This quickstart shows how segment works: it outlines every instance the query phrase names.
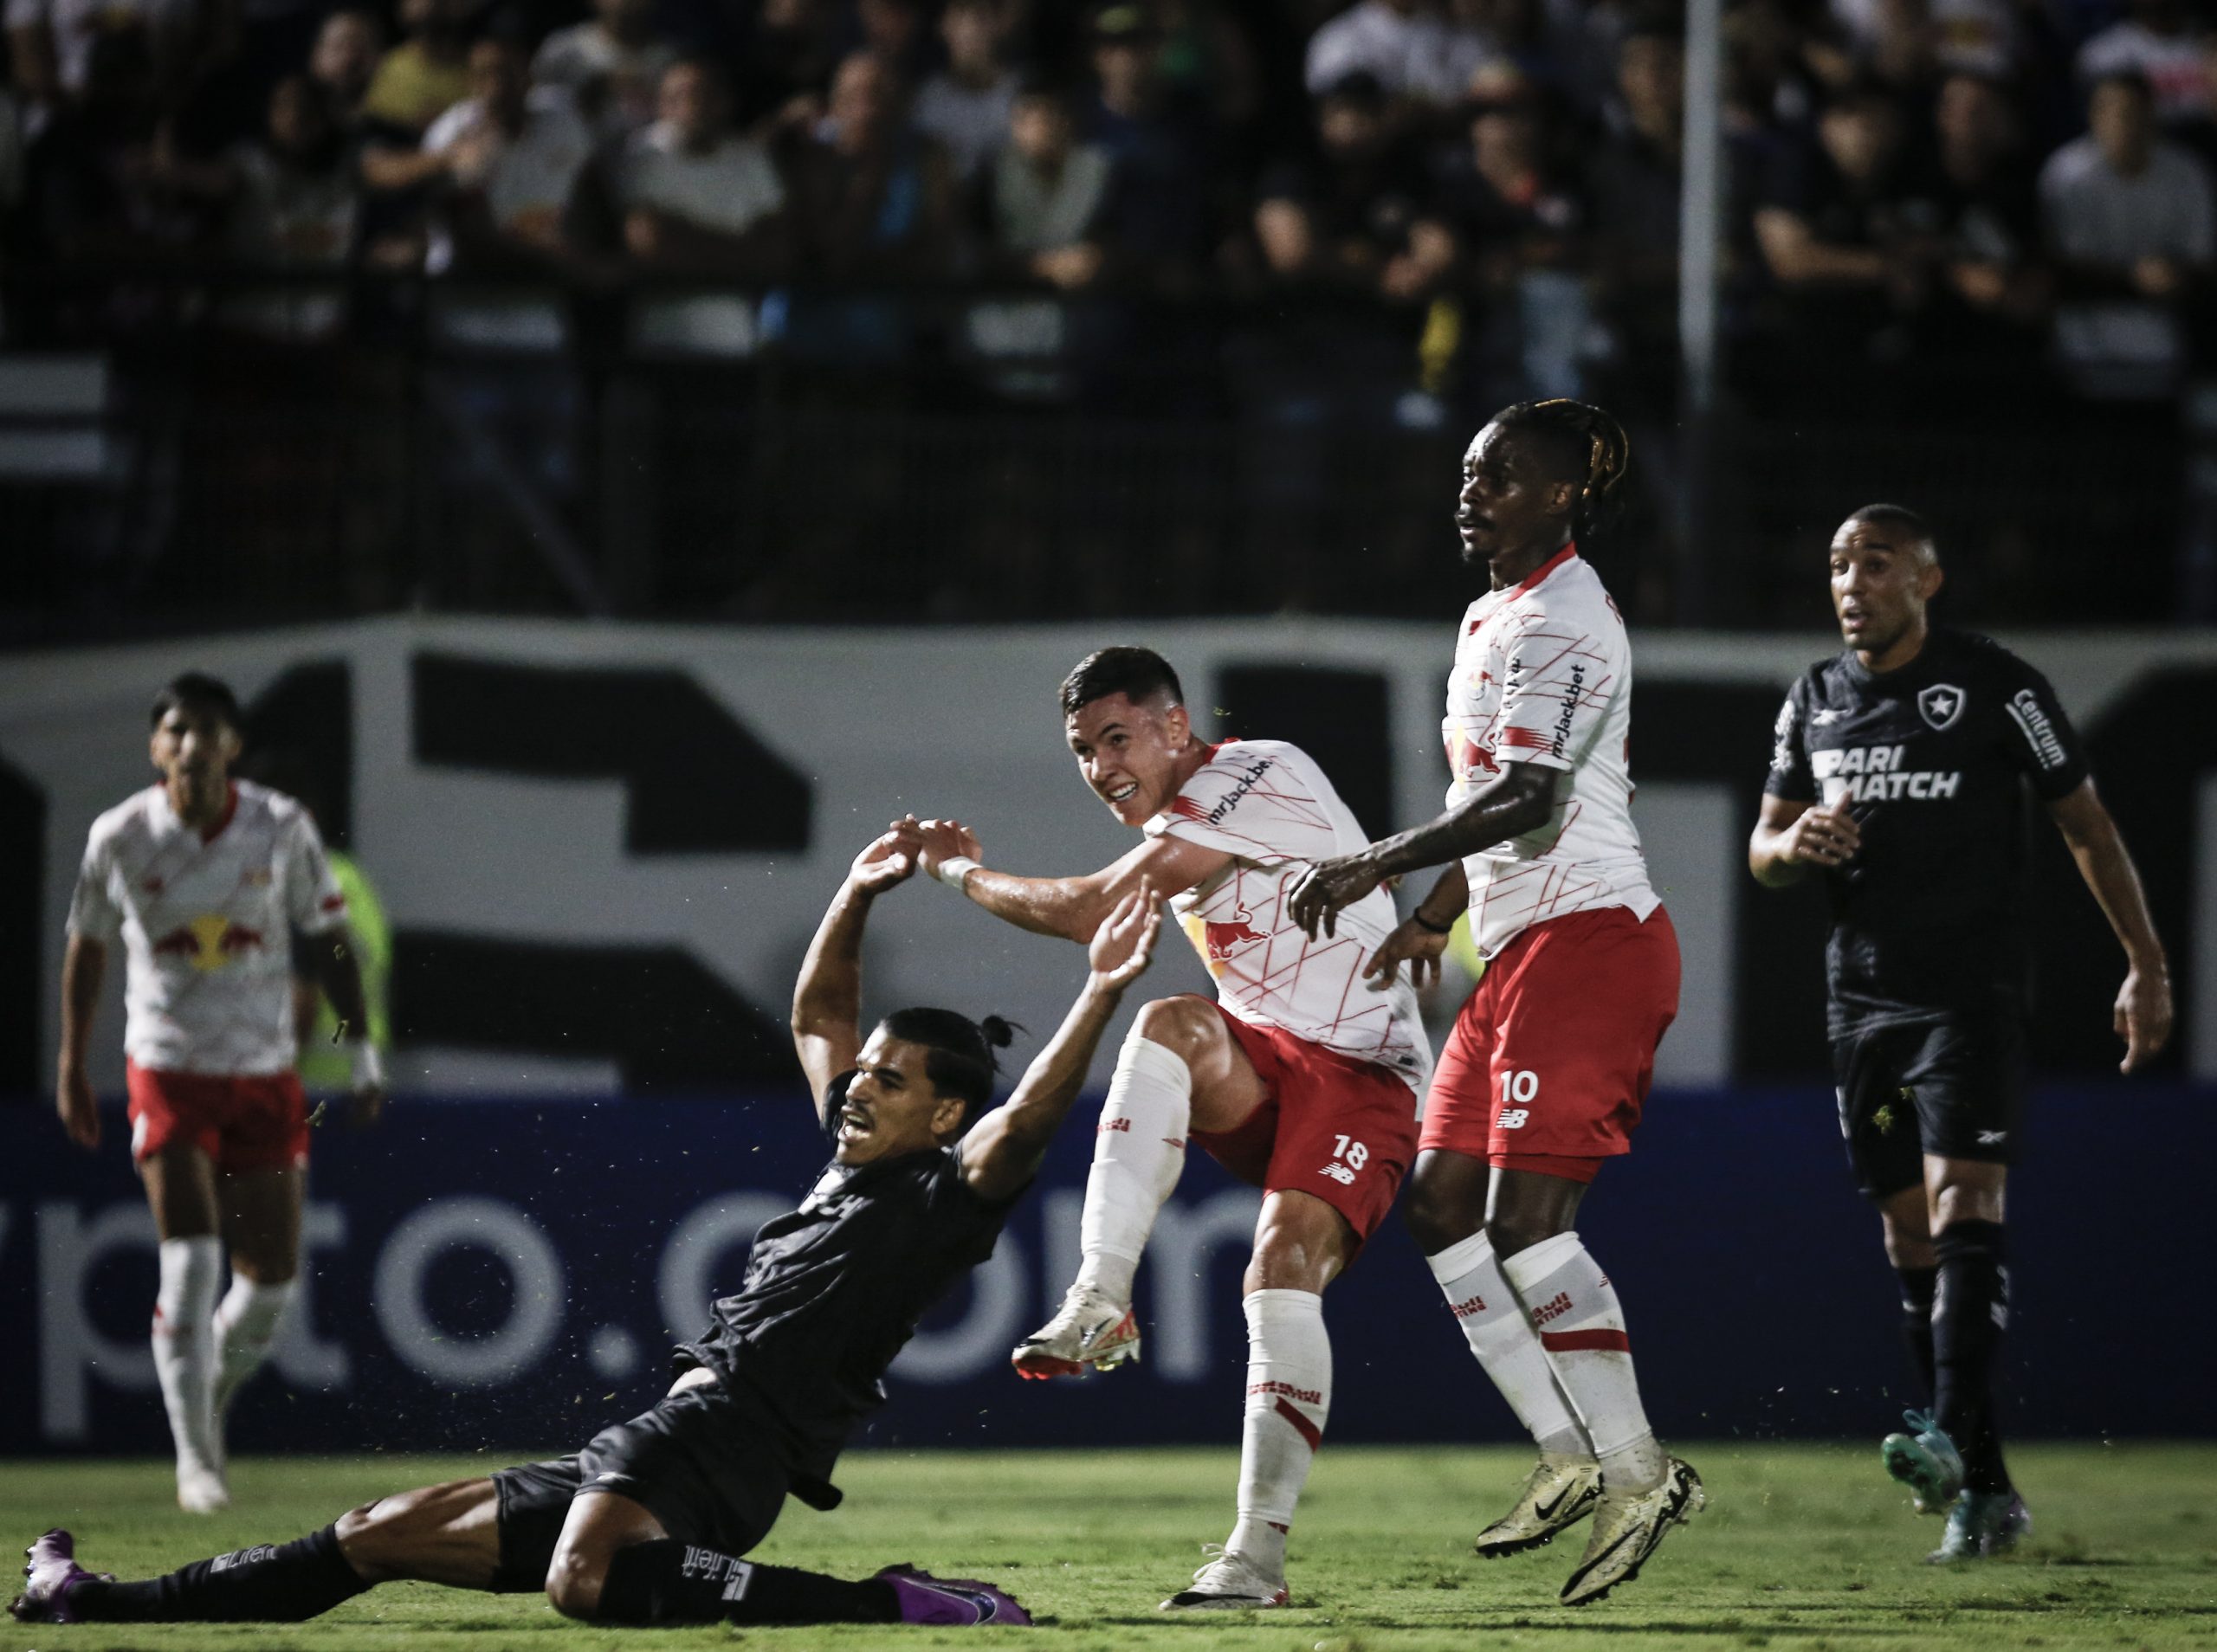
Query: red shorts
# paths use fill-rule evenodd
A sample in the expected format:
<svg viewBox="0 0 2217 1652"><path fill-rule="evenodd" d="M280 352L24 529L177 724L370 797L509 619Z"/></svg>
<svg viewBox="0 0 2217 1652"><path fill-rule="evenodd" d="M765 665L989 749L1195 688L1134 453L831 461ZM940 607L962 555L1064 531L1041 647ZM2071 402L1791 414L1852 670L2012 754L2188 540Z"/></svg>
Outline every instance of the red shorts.
<svg viewBox="0 0 2217 1652"><path fill-rule="evenodd" d="M1222 1133L1192 1132L1191 1139L1239 1178L1270 1192L1297 1190L1322 1199L1343 1215L1360 1241L1367 1241L1384 1221L1413 1156L1417 1137L1416 1100L1408 1084L1389 1068L1334 1052L1285 1031L1249 1025L1217 1006L1226 1026L1265 1087L1264 1100L1237 1127Z"/></svg>
<svg viewBox="0 0 2217 1652"><path fill-rule="evenodd" d="M222 1172L247 1172L304 1166L307 1159L309 1134L306 1097L297 1074L292 1071L264 1075L206 1075L146 1069L127 1062L126 1074L133 1158L138 1163L176 1143L191 1145L204 1152Z"/></svg>
<svg viewBox="0 0 2217 1652"><path fill-rule="evenodd" d="M1485 1158L1492 1165L1590 1182L1603 1158L1626 1152L1649 1089L1655 1051L1677 1010L1681 963L1674 926L1659 905L1644 922L1623 907L1590 910L1538 923L1517 936L1490 961L1457 1019L1428 1094L1420 1146Z"/></svg>

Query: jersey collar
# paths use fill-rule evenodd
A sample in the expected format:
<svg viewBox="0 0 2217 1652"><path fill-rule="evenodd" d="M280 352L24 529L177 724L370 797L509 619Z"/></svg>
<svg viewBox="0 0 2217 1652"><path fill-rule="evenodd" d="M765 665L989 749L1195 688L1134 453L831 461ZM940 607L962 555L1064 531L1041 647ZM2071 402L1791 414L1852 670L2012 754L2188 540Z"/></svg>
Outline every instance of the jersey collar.
<svg viewBox="0 0 2217 1652"><path fill-rule="evenodd" d="M1509 595L1515 597L1527 593L1542 583L1567 562L1577 557L1577 547L1574 540L1566 545L1509 590Z"/></svg>

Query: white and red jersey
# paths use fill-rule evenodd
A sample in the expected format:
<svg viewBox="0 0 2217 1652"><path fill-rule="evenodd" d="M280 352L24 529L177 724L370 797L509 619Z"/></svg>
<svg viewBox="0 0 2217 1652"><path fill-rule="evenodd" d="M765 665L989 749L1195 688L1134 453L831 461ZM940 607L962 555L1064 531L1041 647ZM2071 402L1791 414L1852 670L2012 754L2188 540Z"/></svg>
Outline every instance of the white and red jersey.
<svg viewBox="0 0 2217 1652"><path fill-rule="evenodd" d="M1388 1068L1421 1096L1432 1066L1414 993L1403 978L1385 991L1374 991L1362 978L1362 966L1399 921L1390 897L1378 890L1338 913L1335 937L1309 940L1285 913L1284 901L1302 874L1316 861L1362 849L1369 840L1316 763L1290 743L1261 740L1223 742L1147 829L1227 853L1234 858L1225 869L1173 899L1172 907L1215 980L1223 1009L1250 1025L1277 1029L1348 1057Z"/></svg>
<svg viewBox="0 0 2217 1652"><path fill-rule="evenodd" d="M126 1052L132 1062L147 1069L214 1075L263 1075L290 1069L294 1055L289 932L325 932L345 923L347 907L310 816L292 797L240 781L222 822L205 835L179 821L163 787L154 786L101 815L92 829L68 916L70 932L110 945L120 933L126 945Z"/></svg>
<svg viewBox="0 0 2217 1652"><path fill-rule="evenodd" d="M1505 762L1529 762L1569 772L1543 825L1465 858L1473 939L1489 958L1532 924L1582 911L1624 906L1643 920L1658 905L1630 810L1633 791L1628 761L1632 659L1623 620L1598 577L1573 546L1567 546L1515 587L1488 592L1465 612L1448 688L1443 732L1453 780L1446 797L1451 808L1496 781Z"/></svg>

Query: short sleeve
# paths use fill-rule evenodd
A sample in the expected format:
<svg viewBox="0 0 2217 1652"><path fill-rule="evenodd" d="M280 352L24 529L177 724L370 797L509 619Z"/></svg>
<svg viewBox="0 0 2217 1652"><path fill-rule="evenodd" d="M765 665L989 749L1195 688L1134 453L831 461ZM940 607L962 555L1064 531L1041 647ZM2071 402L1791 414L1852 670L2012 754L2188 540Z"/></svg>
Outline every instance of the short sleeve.
<svg viewBox="0 0 2217 1652"><path fill-rule="evenodd" d="M346 923L348 905L311 818L303 811L294 816L282 829L281 845L288 920L294 928L307 933L327 932Z"/></svg>
<svg viewBox="0 0 2217 1652"><path fill-rule="evenodd" d="M1212 761L1191 777L1164 813L1147 825L1149 836L1170 836L1247 861L1266 864L1294 860L1318 861L1337 852L1337 842L1326 812L1289 758L1290 748L1270 749L1260 743L1226 743Z"/></svg>
<svg viewBox="0 0 2217 1652"><path fill-rule="evenodd" d="M1499 759L1569 771L1598 728L1617 681L1593 637L1573 627L1529 632L1514 643L1497 714Z"/></svg>
<svg viewBox="0 0 2217 1652"><path fill-rule="evenodd" d="M1798 679L1790 689L1776 718L1769 771L1764 784L1764 793L1790 801L1816 801L1817 790L1806 745L1807 679Z"/></svg>
<svg viewBox="0 0 2217 1652"><path fill-rule="evenodd" d="M103 943L112 942L120 932L123 915L113 897L111 881L111 861L104 840L96 838L88 843L74 891L68 919L68 932Z"/></svg>
<svg viewBox="0 0 2217 1652"><path fill-rule="evenodd" d="M2035 668L2012 655L2012 681L2003 686L2010 692L2003 707L2008 722L2007 739L2011 756L2030 779L2036 793L2045 801L2055 801L2075 791L2090 771L2078 736L2045 676Z"/></svg>
<svg viewBox="0 0 2217 1652"><path fill-rule="evenodd" d="M851 1068L835 1077L826 1087L820 1119L821 1126L831 1145L836 1149L839 1139L840 1120L849 1089L859 1069Z"/></svg>

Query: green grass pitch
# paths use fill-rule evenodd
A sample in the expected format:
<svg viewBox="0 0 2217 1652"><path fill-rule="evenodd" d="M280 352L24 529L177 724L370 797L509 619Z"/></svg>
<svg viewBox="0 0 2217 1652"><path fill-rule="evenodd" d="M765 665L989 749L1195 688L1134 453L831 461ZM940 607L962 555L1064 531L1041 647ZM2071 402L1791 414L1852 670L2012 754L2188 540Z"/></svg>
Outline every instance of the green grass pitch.
<svg viewBox="0 0 2217 1652"><path fill-rule="evenodd" d="M1063 1652L1177 1648L1178 1652L1461 1652L1503 1648L1580 1652L1641 1648L2217 1648L2217 1444L2028 1445L2013 1459L2036 1519L2036 1534L2019 1557L1955 1571L1920 1565L1940 1526L1912 1515L1880 1475L1875 1447L1712 1443L1680 1448L1706 1479L1710 1508L1668 1539L1641 1578L1600 1604L1573 1611L1554 1603L1576 1550L1573 1541L1490 1564L1469 1555L1469 1537L1503 1506L1529 1459L1506 1449L1325 1449L1310 1484L1290 1556L1294 1609L1251 1616L1160 1616L1154 1609L1228 1528L1236 1458L1225 1449L1043 1453L854 1453L841 1467L847 1505L827 1516L792 1505L759 1558L853 1576L896 1560L1003 1583L1046 1622L1041 1629L984 1632ZM379 1493L498 1467L494 1458L383 1456L246 1461L234 1468L235 1508L199 1520L174 1510L166 1467L140 1462L0 1463L0 1537L11 1549L51 1523L70 1526L94 1567L141 1577L223 1549L294 1536ZM536 1597L497 1597L405 1584L380 1588L308 1626L98 1625L27 1628L0 1620L0 1652L272 1652L306 1646L340 1652L480 1652L511 1645L561 1652L604 1648L913 1648L979 1643L979 1631L858 1629L613 1630L565 1623Z"/></svg>

